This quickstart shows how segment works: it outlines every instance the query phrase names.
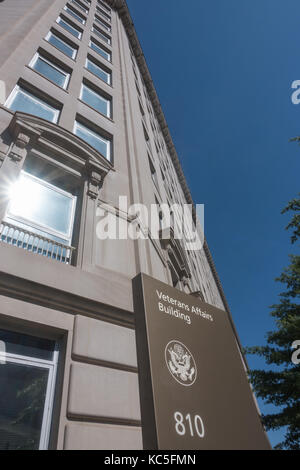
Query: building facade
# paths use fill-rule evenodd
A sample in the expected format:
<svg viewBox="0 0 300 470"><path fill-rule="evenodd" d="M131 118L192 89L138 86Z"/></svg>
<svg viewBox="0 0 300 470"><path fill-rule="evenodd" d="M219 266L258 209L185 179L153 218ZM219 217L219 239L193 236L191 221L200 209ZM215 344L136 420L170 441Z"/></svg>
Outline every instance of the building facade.
<svg viewBox="0 0 300 470"><path fill-rule="evenodd" d="M129 204L192 204L192 200L144 57L125 0L4 0L0 5L0 362L0 386L3 390L0 399L0 449L139 449L143 448L133 306L132 279L142 272L224 310L228 307L207 244L199 251L186 251L184 241L174 240L171 229L169 238L160 240L136 217L120 206L119 196L127 197ZM101 210L110 215L110 220L127 227L137 218L140 229L148 232L145 239L100 239L96 234Z"/></svg>

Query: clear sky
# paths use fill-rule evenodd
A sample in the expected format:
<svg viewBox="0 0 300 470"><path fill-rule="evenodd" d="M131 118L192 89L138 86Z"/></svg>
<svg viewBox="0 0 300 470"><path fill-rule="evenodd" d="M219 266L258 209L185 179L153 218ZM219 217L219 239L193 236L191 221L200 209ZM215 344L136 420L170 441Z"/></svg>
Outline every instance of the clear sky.
<svg viewBox="0 0 300 470"><path fill-rule="evenodd" d="M282 286L274 281L288 263L288 254L293 252L285 228L290 217L280 214L282 208L299 193L300 147L288 140L300 134L300 107L291 103L291 83L300 79L300 0L163 0L127 0L139 38L195 203L205 203L205 232L243 346L260 345L265 343L265 333L273 328L269 306L277 302ZM249 356L250 367L265 367L260 359ZM272 444L279 442L283 432L269 433ZM265 413L270 409L259 401L261 409Z"/></svg>

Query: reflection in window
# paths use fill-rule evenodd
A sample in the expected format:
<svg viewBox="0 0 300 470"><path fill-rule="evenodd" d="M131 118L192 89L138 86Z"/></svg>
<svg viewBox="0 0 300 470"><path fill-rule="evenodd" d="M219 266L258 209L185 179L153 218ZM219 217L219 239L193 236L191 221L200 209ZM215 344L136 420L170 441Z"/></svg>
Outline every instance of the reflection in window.
<svg viewBox="0 0 300 470"><path fill-rule="evenodd" d="M91 72L97 76L108 84L111 84L111 73L108 72L98 65L92 60L88 58L86 60L86 68Z"/></svg>
<svg viewBox="0 0 300 470"><path fill-rule="evenodd" d="M38 72L64 89L67 88L68 83L70 74L66 72L49 60L37 53L34 57L30 64L31 67Z"/></svg>
<svg viewBox="0 0 300 470"><path fill-rule="evenodd" d="M59 16L57 19L57 23L69 32L74 36L79 39L81 38L82 34L83 33L74 26L66 19Z"/></svg>
<svg viewBox="0 0 300 470"><path fill-rule="evenodd" d="M89 44L92 49L104 58L109 61L111 61L111 54L104 49L102 47L95 43L95 41L91 39Z"/></svg>
<svg viewBox="0 0 300 470"><path fill-rule="evenodd" d="M37 116L52 122L57 123L59 116L59 109L52 106L43 100L35 96L31 93L21 87L17 85L8 99L5 105L10 109L14 111L20 111Z"/></svg>
<svg viewBox="0 0 300 470"><path fill-rule="evenodd" d="M65 41L52 32L50 31L47 35L45 39L54 46L66 55L73 59L75 59L77 53L77 49L69 44Z"/></svg>
<svg viewBox="0 0 300 470"><path fill-rule="evenodd" d="M110 117L110 100L107 99L84 84L82 84L81 90L80 99L95 109L108 117Z"/></svg>
<svg viewBox="0 0 300 470"><path fill-rule="evenodd" d="M16 183L11 187L11 194L6 221L14 223L24 229L33 231L41 235L69 245L71 244L76 201L76 197L58 188L27 173L22 172L20 177Z"/></svg>
<svg viewBox="0 0 300 470"><path fill-rule="evenodd" d="M77 136L81 138L97 150L110 161L111 159L111 141L87 127L75 120L74 128L74 132Z"/></svg>
<svg viewBox="0 0 300 470"><path fill-rule="evenodd" d="M1 391L0 398L0 450L27 450L46 449L48 445L51 417L51 411L53 400L53 387L57 364L57 355L54 342L16 333L0 330L0 341L7 346L5 354L0 351L0 387ZM50 351L46 360L45 356L45 350Z"/></svg>

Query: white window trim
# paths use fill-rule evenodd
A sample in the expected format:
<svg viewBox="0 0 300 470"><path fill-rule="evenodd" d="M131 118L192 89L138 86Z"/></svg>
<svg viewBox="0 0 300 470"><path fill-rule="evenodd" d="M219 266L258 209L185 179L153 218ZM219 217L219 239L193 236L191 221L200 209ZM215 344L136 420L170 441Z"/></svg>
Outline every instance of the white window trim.
<svg viewBox="0 0 300 470"><path fill-rule="evenodd" d="M111 33L111 28L108 24L107 26L106 23L95 15L95 18L94 16L95 21L99 23L107 32Z"/></svg>
<svg viewBox="0 0 300 470"><path fill-rule="evenodd" d="M39 73L46 78L54 83L61 88L65 89L66 90L68 86L70 77L70 73L67 72L62 69L46 58L38 52L37 52L32 59L29 64L30 67L38 73ZM63 86L59 85L48 77L37 70L34 69L34 65L38 59L39 58L45 62L53 68L57 70L65 76L65 80Z"/></svg>
<svg viewBox="0 0 300 470"><path fill-rule="evenodd" d="M103 137L101 135L94 131L90 130L90 129L79 122L77 121L75 121L73 129L74 134L77 135L76 132L76 127L77 127L84 129L82 130L88 133L102 141L106 146L107 150L107 155L104 157L109 161L111 161L111 142L110 140ZM87 145L91 145L92 146L93 145L89 144ZM95 149L96 151L98 150L96 149Z"/></svg>
<svg viewBox="0 0 300 470"><path fill-rule="evenodd" d="M80 95L80 99L85 103L90 106L94 109L107 117L111 118L111 104L110 100L106 98L102 95L94 90L84 83L82 83L81 86ZM107 113L103 113L92 105L88 103L84 100L82 96L84 87L85 88L86 88L88 92L92 93L94 95L105 103L107 107Z"/></svg>
<svg viewBox="0 0 300 470"><path fill-rule="evenodd" d="M71 57L66 54L60 49L55 46L51 43L50 42L49 39L51 35L58 39L60 41L73 50L72 55L72 57L73 61L76 57L77 53L77 49L72 46L58 36L50 30L47 34L45 38L46 41L49 42L49 44L58 49L65 55L68 57Z"/></svg>
<svg viewBox="0 0 300 470"><path fill-rule="evenodd" d="M71 34L73 34L65 28L64 27L59 21L60 19L63 23L67 24L79 34L78 36L76 35L72 35L75 37L80 40L82 37L82 32L71 24L70 24L69 20L65 19L60 16L57 17L56 23L59 25L64 29Z"/></svg>
<svg viewBox="0 0 300 470"><path fill-rule="evenodd" d="M64 11L65 11L71 15L74 18L82 24L85 25L86 21L85 18L81 17L78 12L77 14L76 11L73 10L67 5L64 6ZM72 13L69 12L71 11ZM76 16L73 16L74 15Z"/></svg>
<svg viewBox="0 0 300 470"><path fill-rule="evenodd" d="M48 369L49 373L47 382L46 393L44 404L44 409L41 428L39 446L39 450L46 450L48 447L52 417L54 396L56 380L58 359L59 354L57 344L55 344L55 348L53 352L53 357L52 361L48 361L34 357L0 352L0 361L6 363L18 364L41 368Z"/></svg>
<svg viewBox="0 0 300 470"><path fill-rule="evenodd" d="M92 50L109 62L111 63L111 53L107 51L93 41L93 39L90 39L89 46ZM106 54L107 54L108 58L106 58L100 53L96 51L95 50L91 45L92 42L97 48L101 50Z"/></svg>
<svg viewBox="0 0 300 470"><path fill-rule="evenodd" d="M72 0L70 1L78 6L78 8L79 8L87 14L89 13L89 10L84 8L84 7L79 4L76 0Z"/></svg>
<svg viewBox="0 0 300 470"><path fill-rule="evenodd" d="M111 72L108 72L105 70L100 66L94 62L94 61L87 57L85 66L87 70L95 75L109 85L111 85ZM103 80L100 76L91 71L88 67L88 62L90 62L95 67L102 71L102 72L106 74L107 78L107 80Z"/></svg>
<svg viewBox="0 0 300 470"><path fill-rule="evenodd" d="M56 230L46 225L40 224L24 217L14 215L9 212L9 204L7 214L5 220L9 219L14 221L23 223L29 226L50 234L66 241L71 246L71 242L73 233L75 214L77 197L49 183L26 172L22 170L21 173L33 180L46 187L61 194L70 198L72 202L69 227L67 234Z"/></svg>
<svg viewBox="0 0 300 470"><path fill-rule="evenodd" d="M111 38L105 35L97 26L93 24L92 28L92 32L93 32L102 40L106 43L106 44L111 45Z"/></svg>
<svg viewBox="0 0 300 470"><path fill-rule="evenodd" d="M17 84L7 99L4 105L5 106L9 108L10 108L11 104L15 97L18 92L29 95L33 101L35 101L41 106L47 109L51 109L55 112L53 118L50 122L57 123L60 112L60 110L53 107L49 104L41 99L37 97L27 90L18 85Z"/></svg>
<svg viewBox="0 0 300 470"><path fill-rule="evenodd" d="M100 6L96 5L96 9L99 15L102 15L103 18L110 22L111 22L111 16L107 13L104 11L103 10Z"/></svg>

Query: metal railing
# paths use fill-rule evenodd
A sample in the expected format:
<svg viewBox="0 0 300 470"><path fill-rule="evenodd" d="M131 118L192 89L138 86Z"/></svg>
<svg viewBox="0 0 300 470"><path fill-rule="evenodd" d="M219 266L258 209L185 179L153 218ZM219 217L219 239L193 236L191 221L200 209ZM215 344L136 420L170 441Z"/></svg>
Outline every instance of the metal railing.
<svg viewBox="0 0 300 470"><path fill-rule="evenodd" d="M71 264L72 256L75 249L74 247L66 245L40 235L35 233L13 225L7 222L2 222L0 225L0 241L26 250L27 251L38 254L65 264Z"/></svg>

